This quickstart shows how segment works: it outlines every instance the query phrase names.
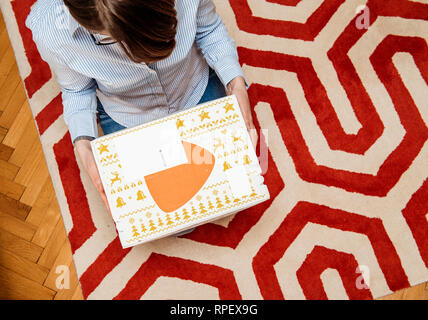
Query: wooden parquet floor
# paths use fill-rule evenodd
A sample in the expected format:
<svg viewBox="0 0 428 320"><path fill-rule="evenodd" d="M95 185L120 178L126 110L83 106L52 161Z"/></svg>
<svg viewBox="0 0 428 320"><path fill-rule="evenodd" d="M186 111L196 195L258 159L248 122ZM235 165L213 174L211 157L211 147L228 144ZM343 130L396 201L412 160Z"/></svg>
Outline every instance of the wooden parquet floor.
<svg viewBox="0 0 428 320"><path fill-rule="evenodd" d="M83 299L72 258L70 245L68 241L58 205L32 115L18 71L3 20L0 13L0 299ZM428 282L408 289L402 290L382 299L428 299ZM69 289L58 289L56 284L60 275L64 275L62 266L69 267Z"/></svg>
<svg viewBox="0 0 428 320"><path fill-rule="evenodd" d="M82 299L81 289L78 283L70 246L63 223L31 111L28 103L2 17L0 15L0 299ZM68 285L60 279L67 274L63 266L69 267L69 289L57 289L57 281L60 285Z"/></svg>

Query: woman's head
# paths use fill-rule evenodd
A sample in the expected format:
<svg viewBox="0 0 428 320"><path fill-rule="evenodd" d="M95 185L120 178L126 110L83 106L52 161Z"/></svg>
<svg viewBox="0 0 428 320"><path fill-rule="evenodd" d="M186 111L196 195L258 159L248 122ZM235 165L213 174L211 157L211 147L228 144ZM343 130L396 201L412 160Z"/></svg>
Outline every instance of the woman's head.
<svg viewBox="0 0 428 320"><path fill-rule="evenodd" d="M88 30L97 31L101 33L107 33L116 40L125 52L133 61L149 63L163 59L169 56L175 47L175 37L177 24L176 13L174 6L174 0L64 0L65 4L76 21Z"/></svg>

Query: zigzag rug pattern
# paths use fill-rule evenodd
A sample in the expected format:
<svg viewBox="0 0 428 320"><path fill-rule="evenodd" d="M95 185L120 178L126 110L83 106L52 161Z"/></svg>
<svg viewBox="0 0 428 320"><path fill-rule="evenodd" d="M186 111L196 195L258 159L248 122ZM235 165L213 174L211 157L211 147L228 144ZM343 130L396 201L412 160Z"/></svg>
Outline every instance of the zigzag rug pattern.
<svg viewBox="0 0 428 320"><path fill-rule="evenodd" d="M325 0L321 2L308 0L244 0L214 1L231 35L236 41L241 62L249 84L249 94L256 126L263 131L262 148L268 146L267 160L268 170L264 178L272 197L269 201L217 222L204 225L187 235L176 238L168 238L130 249L122 250L113 223L75 154L63 119L60 93L48 66L41 59L24 22L35 0L2 1L3 15L9 17L8 25L21 74L24 81L72 249L74 261L84 297L88 299L306 299L372 299L428 280L428 168L428 103L428 5L426 1L390 0L387 6L383 0ZM367 15L369 26L358 28L362 13Z"/></svg>

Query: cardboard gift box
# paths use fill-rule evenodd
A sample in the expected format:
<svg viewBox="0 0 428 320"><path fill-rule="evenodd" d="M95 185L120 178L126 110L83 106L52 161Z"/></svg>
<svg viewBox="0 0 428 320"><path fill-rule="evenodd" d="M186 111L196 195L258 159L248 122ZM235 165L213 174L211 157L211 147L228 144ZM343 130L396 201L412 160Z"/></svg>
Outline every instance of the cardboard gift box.
<svg viewBox="0 0 428 320"><path fill-rule="evenodd" d="M263 183L260 166L237 101L236 97L232 95L196 106L160 119L100 137L91 141L91 146L121 242L124 248L172 235L185 230L229 215L269 199L268 189Z"/></svg>

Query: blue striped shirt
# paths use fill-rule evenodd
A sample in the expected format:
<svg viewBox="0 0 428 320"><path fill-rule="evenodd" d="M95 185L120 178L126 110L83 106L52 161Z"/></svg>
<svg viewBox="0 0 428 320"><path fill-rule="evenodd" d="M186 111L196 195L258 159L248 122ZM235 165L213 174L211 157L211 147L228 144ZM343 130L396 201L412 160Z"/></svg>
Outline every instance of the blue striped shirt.
<svg viewBox="0 0 428 320"><path fill-rule="evenodd" d="M235 42L229 35L221 17L217 14L212 0L176 0L175 4L178 22L176 38L176 46L169 57L153 64L137 63L128 58L118 44L100 46L95 44L88 31L80 25L70 14L62 0L38 0L34 5L26 21L26 26L32 30L34 40L43 59L48 63L55 74L62 93L64 120L68 127L72 141L79 136L99 137L96 119L97 96L108 115L116 122L126 127L132 127L196 105L202 96L208 83L209 66L214 69L225 87L230 80L238 76L244 77L238 58Z"/></svg>

